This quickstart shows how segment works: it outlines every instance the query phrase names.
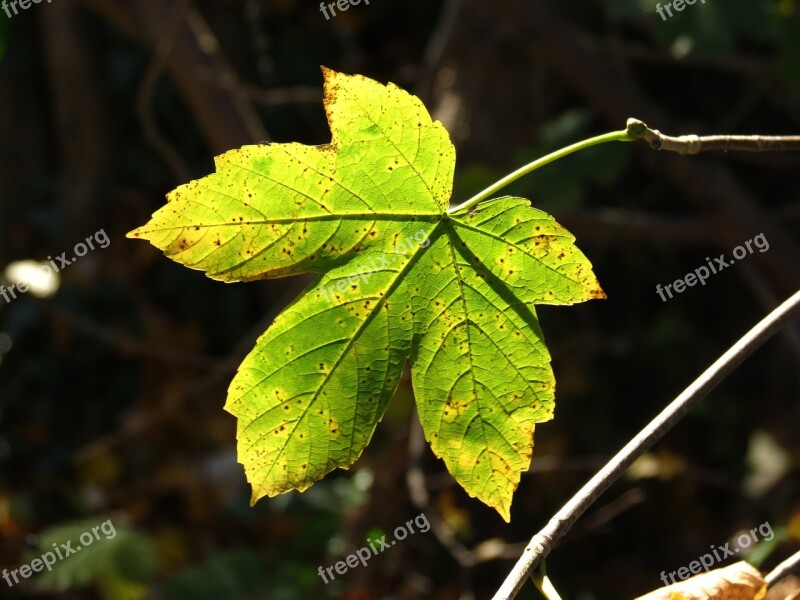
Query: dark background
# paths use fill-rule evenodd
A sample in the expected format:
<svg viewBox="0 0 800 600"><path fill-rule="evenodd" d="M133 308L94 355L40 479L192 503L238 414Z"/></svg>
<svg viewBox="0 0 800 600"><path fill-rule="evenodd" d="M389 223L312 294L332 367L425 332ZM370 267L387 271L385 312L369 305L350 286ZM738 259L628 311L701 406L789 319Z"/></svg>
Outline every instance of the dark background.
<svg viewBox="0 0 800 600"><path fill-rule="evenodd" d="M10 588L0 579L0 597L141 599L490 598L528 540L601 464L754 323L800 287L800 154L678 157L633 144L604 145L545 168L508 189L550 212L576 235L608 295L608 300L539 310L558 382L556 420L537 428L534 461L515 495L510 526L459 488L416 435L410 381L405 380L372 441L352 470L335 472L303 494L292 493L249 506L249 490L235 453L235 421L221 409L235 368L271 320L305 285L303 278L225 285L174 263L149 245L123 237L163 204L166 191L213 170L212 156L247 143L270 140L321 144L330 140L322 106L320 65L393 82L420 96L451 133L457 149L456 202L538 155L585 137L620 128L633 115L666 132L796 134L800 131L800 4L795 0L706 0L662 21L650 0L579 1L489 0L371 0L327 21L313 0L55 0L36 4L9 19L0 11L0 275L13 262L56 256L102 228L112 240L65 270L56 296L0 301L0 568L13 569L39 555L53 528L113 519L119 536L96 543L93 560L66 559L38 586ZM769 521L776 537L756 545L751 560L766 570L796 550L800 539L800 329L796 322L744 364L594 505L548 561L548 571L564 599L629 598L661 586L660 577L741 533ZM366 535L388 533L423 511L439 532L418 533L326 587L316 573L364 544ZM665 303L654 291L762 232L771 245ZM422 468L430 498L412 501L406 478L409 468ZM520 597L538 597L531 584Z"/></svg>

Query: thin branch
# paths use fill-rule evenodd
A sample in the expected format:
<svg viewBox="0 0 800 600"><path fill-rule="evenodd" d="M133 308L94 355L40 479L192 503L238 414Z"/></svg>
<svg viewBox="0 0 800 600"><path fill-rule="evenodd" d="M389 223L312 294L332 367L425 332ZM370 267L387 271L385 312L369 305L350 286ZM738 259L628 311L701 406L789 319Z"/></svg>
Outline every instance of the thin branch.
<svg viewBox="0 0 800 600"><path fill-rule="evenodd" d="M94 338L110 346L122 354L136 355L148 358L156 358L160 360L188 367L206 370L214 368L224 360L202 354L191 354L178 348L170 348L139 339L115 329L109 328L60 308L55 303L39 300L39 304L47 313L60 320L77 331Z"/></svg>
<svg viewBox="0 0 800 600"><path fill-rule="evenodd" d="M240 79L225 57L220 44L209 24L198 8L191 4L186 17L186 24L195 38L198 48L207 55L211 66L219 72L221 78L228 82L227 88L232 106L252 141L257 142L267 141L271 139L254 107L251 103L242 89Z"/></svg>
<svg viewBox="0 0 800 600"><path fill-rule="evenodd" d="M428 516L433 534L437 539L450 553L463 570L467 570L473 568L477 562L472 552L458 540L455 533L431 506L424 473L421 464L422 457L426 444L423 429L416 415L412 419L409 435L409 463L406 478L412 502L416 508L425 512Z"/></svg>
<svg viewBox="0 0 800 600"><path fill-rule="evenodd" d="M419 79L417 95L427 104L430 100L434 90L434 86L446 52L452 41L453 36L458 29L458 23L463 10L464 0L447 0L441 11L438 24L434 33L431 37L424 54L421 71Z"/></svg>
<svg viewBox="0 0 800 600"><path fill-rule="evenodd" d="M169 33L160 39L154 49L152 59L145 72L136 96L136 113L139 119L145 139L161 157L167 165L176 181L181 182L190 180L190 172L177 149L162 135L152 111L151 102L156 85L170 55L174 48L177 38L184 23L189 7L189 0L182 0L174 16L174 22L169 29Z"/></svg>
<svg viewBox="0 0 800 600"><path fill-rule="evenodd" d="M800 551L791 556L776 567L764 578L769 587L776 583L790 574L796 569L800 568Z"/></svg>
<svg viewBox="0 0 800 600"><path fill-rule="evenodd" d="M564 538L562 543L567 544L591 534L593 532L609 523L628 510L637 505L643 503L646 499L646 495L641 488L634 488L627 491L607 504L603 506L582 521L580 525L571 530L569 534Z"/></svg>
<svg viewBox="0 0 800 600"><path fill-rule="evenodd" d="M240 81L229 74L218 69L201 67L196 70L196 77L201 81L206 82L230 93L242 93L253 103L268 107L296 103L321 104L324 96L318 87L306 86L297 86L281 88L268 89Z"/></svg>
<svg viewBox="0 0 800 600"><path fill-rule="evenodd" d="M652 129L638 119L627 119L627 132L629 136L635 139L644 141L654 149L673 152L684 155L694 155L702 152L725 151L760 152L783 151L800 151L800 136L727 135L702 136L692 135L687 135L676 137L666 135L657 130Z"/></svg>
<svg viewBox="0 0 800 600"><path fill-rule="evenodd" d="M296 282L291 283L263 318L242 337L227 356L208 369L206 373L197 379L187 388L170 391L161 403L156 406L137 411L124 419L117 429L107 432L72 452L71 458L75 464L82 464L101 454L107 453L119 445L131 440L140 435L153 425L177 412L190 399L196 399L212 388L225 382L236 369L253 345L256 339L276 317L281 307L288 303L304 286L303 280L299 278Z"/></svg>
<svg viewBox="0 0 800 600"><path fill-rule="evenodd" d="M543 529L532 538L522 555L492 600L513 600L538 563L549 554L555 543L567 533L578 519L627 469L631 464L669 431L675 425L700 401L757 349L794 317L800 315L800 290L774 310L731 347L641 431L559 510Z"/></svg>

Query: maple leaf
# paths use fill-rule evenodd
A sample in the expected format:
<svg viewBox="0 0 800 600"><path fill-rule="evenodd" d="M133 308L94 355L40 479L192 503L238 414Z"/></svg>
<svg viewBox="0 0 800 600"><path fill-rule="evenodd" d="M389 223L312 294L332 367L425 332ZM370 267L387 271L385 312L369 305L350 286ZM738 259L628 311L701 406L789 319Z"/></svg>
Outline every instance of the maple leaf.
<svg viewBox="0 0 800 600"><path fill-rule="evenodd" d="M574 246L574 237L544 212L531 208L528 199L504 197L484 202L472 210L449 208L456 150L442 124L433 121L420 100L397 87L323 68L326 111L333 138L329 145L271 144L245 146L216 158L216 173L176 188L150 222L128 235L149 240L173 260L223 281L243 281L316 272L319 278L278 316L240 366L230 386L225 408L238 418L238 453L253 489L252 501L296 489L302 491L336 468L348 468L362 454L397 387L405 364L411 361L413 389L426 439L462 487L509 519L512 495L532 456L534 426L553 417L555 381L535 310L535 304L570 304L604 296L585 256Z"/></svg>

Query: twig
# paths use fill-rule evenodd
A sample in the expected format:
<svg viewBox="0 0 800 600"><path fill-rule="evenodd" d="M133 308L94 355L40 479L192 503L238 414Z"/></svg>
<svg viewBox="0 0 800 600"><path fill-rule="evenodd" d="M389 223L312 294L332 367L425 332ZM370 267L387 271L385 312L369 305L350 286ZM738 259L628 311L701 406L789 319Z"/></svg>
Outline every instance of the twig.
<svg viewBox="0 0 800 600"><path fill-rule="evenodd" d="M691 216L670 216L635 210L628 210L608 207L590 210L580 210L565 212L555 215L559 223L584 240L591 236L605 242L622 243L639 240L655 240L686 244L702 244L717 243L724 246L724 240L711 239L715 232L712 225L708 220Z"/></svg>
<svg viewBox="0 0 800 600"><path fill-rule="evenodd" d="M229 94L231 104L252 141L269 141L271 138L262 123L260 117L242 89L240 79L225 57L220 44L207 21L198 8L192 4L186 16L186 23L189 30L193 35L199 48L206 54L212 67L219 72L220 78L228 83L225 87Z"/></svg>
<svg viewBox="0 0 800 600"><path fill-rule="evenodd" d="M430 505L430 498L426 485L424 472L420 463L426 446L423 429L416 415L412 420L409 435L409 462L406 479L412 502L416 508L425 512L428 516L433 534L437 539L450 553L463 569L468 570L475 566L477 561L472 552L458 540L455 534L438 514Z"/></svg>
<svg viewBox="0 0 800 600"><path fill-rule="evenodd" d="M242 84L241 89L253 102L263 106L271 107L285 104L300 103L321 104L323 96L318 88L301 86L275 89L262 89L256 86L246 84ZM222 81L223 86L228 84Z"/></svg>
<svg viewBox="0 0 800 600"><path fill-rule="evenodd" d="M173 49L165 60L164 71L168 74L212 152L218 154L243 145L267 139L266 133L260 125L257 111L247 100L228 90L222 90L196 77L198 70L205 68L232 73L232 69L222 51L217 40L198 14L191 0L189 11L174 39ZM129 5L139 22L139 28L150 42L150 46L156 48L164 38L171 34L170 30L181 2L164 2L160 0L131 0L125 4Z"/></svg>
<svg viewBox="0 0 800 600"><path fill-rule="evenodd" d="M136 113L142 126L143 133L146 140L162 158L167 165L176 181L180 182L187 181L190 177L190 172L177 149L162 135L151 109L151 101L160 76L173 49L189 8L188 0L183 0L176 12L174 18L174 22L169 29L169 33L160 39L154 49L152 59L145 72L136 96Z"/></svg>
<svg viewBox="0 0 800 600"><path fill-rule="evenodd" d="M91 320L62 309L55 304L47 301L39 300L40 305L44 310L55 318L61 320L68 326L103 343L107 344L122 354L129 354L152 358L188 367L206 370L211 369L218 365L223 360L203 354L190 354L178 348L170 348L142 340L117 330L103 326Z"/></svg>
<svg viewBox="0 0 800 600"><path fill-rule="evenodd" d="M800 566L800 551L791 556L776 567L764 578L769 587L770 587L791 573Z"/></svg>
<svg viewBox="0 0 800 600"><path fill-rule="evenodd" d="M458 22L463 9L464 0L448 0L443 6L436 29L431 37L423 58L417 93L423 100L427 104L431 99L434 89L435 80L443 61L445 55L452 41L453 35L458 29Z"/></svg>
<svg viewBox="0 0 800 600"><path fill-rule="evenodd" d="M547 557L556 542L568 532L577 520L625 471L631 464L674 426L700 401L757 349L783 327L791 318L800 315L800 290L774 310L732 346L643 429L558 511L543 529L532 538L522 555L496 594L493 600L513 600L540 560Z"/></svg>
<svg viewBox="0 0 800 600"><path fill-rule="evenodd" d="M676 137L666 135L657 130L652 129L638 119L627 119L627 132L634 139L644 141L654 149L673 152L684 155L694 155L702 152L723 151L763 152L780 151L800 151L800 136L727 135L702 136L692 135L687 135Z"/></svg>
<svg viewBox="0 0 800 600"><path fill-rule="evenodd" d="M244 19L249 31L249 36L260 81L262 85L267 85L273 79L275 62L269 53L273 43L264 26L269 20L267 16L268 9L265 4L255 0L246 0L243 9Z"/></svg>
<svg viewBox="0 0 800 600"><path fill-rule="evenodd" d="M72 453L72 459L75 464L85 463L98 455L109 452L117 446L140 435L152 425L175 413L190 399L196 399L209 389L226 381L252 347L256 339L269 325L283 306L301 290L304 284L302 279L298 278L296 282L290 284L268 313L240 339L228 356L220 360L201 377L195 380L190 388L169 393L166 399L156 407L137 411L125 419L117 429L106 433L82 446Z"/></svg>
<svg viewBox="0 0 800 600"><path fill-rule="evenodd" d="M764 310L776 305L779 300L779 296L774 289L770 281L756 268L750 263L742 263L742 269L740 274L758 303L759 303ZM789 350L793 352L797 364L800 365L800 323L792 323L781 332L781 336L785 342Z"/></svg>
<svg viewBox="0 0 800 600"><path fill-rule="evenodd" d="M568 536L564 538L562 543L567 544L586 536L609 523L628 510L637 505L643 503L646 499L646 494L639 488L634 488L627 491L619 497L613 500L583 520L581 524L572 529Z"/></svg>

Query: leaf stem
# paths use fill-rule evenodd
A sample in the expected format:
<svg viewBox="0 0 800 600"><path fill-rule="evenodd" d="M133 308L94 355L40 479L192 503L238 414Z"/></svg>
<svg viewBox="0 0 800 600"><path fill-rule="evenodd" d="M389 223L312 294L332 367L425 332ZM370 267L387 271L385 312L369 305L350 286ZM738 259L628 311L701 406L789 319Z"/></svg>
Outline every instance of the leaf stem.
<svg viewBox="0 0 800 600"><path fill-rule="evenodd" d="M635 140L626 130L612 132L586 139L565 147L539 158L509 174L463 203L448 209L446 213L452 213L462 210L471 208L523 176L539 168L559 159L576 152L599 144L616 141L627 142Z"/></svg>
<svg viewBox="0 0 800 600"><path fill-rule="evenodd" d="M711 151L740 151L759 152L800 150L800 136L723 135L719 136L706 136L688 135L675 137L666 135L657 130L652 129L640 120L631 118L627 123L626 130L611 132L584 140L563 148L537 159L509 174L463 203L447 210L448 214L471 208L523 176L541 167L575 152L603 143L615 141L628 142L642 140L655 149L675 152L679 154L688 155Z"/></svg>

